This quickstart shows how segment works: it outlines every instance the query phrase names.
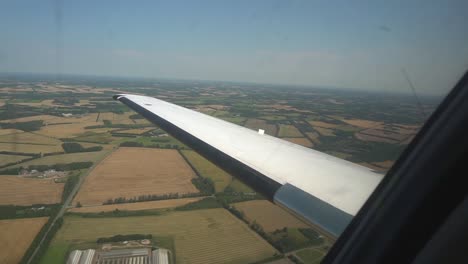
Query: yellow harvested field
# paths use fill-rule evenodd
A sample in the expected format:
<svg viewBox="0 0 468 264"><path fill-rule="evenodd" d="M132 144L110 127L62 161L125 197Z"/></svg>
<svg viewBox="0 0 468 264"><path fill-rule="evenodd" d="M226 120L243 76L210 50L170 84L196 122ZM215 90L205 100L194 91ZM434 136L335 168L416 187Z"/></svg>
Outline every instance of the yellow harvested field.
<svg viewBox="0 0 468 264"><path fill-rule="evenodd" d="M16 162L29 158L28 156L11 155L1 154L0 155L0 166L3 166L7 164Z"/></svg>
<svg viewBox="0 0 468 264"><path fill-rule="evenodd" d="M23 167L27 167L31 165L52 165L61 163L84 162L88 161L95 162L99 160L105 156L109 152L104 150L103 151L91 152L74 153L57 155L47 156L42 158L36 159L19 164L7 167L10 168L22 166Z"/></svg>
<svg viewBox="0 0 468 264"><path fill-rule="evenodd" d="M279 127L278 137L303 137L303 136L300 132L295 126L291 125L287 125L281 124Z"/></svg>
<svg viewBox="0 0 468 264"><path fill-rule="evenodd" d="M191 178L197 177L190 167L176 150L168 149L132 148L119 148L104 159L86 178L80 190L74 200L74 204L79 201L82 205L100 205L107 200L120 197L131 198L141 195L160 195L172 193L198 193L198 191L191 182Z"/></svg>
<svg viewBox="0 0 468 264"><path fill-rule="evenodd" d="M198 201L203 197L194 197L196 198L191 198L173 199L156 201L140 202L135 203L115 204L110 205L90 206L85 207L73 208L68 211L73 212L80 213L101 212L115 211L116 209L121 210L133 211L142 210L157 209L170 208L184 205L189 203Z"/></svg>
<svg viewBox="0 0 468 264"><path fill-rule="evenodd" d="M0 220L0 263L19 263L21 259L38 233L47 221L49 217L42 217L38 218L10 219L4 220Z"/></svg>
<svg viewBox="0 0 468 264"><path fill-rule="evenodd" d="M325 136L335 136L335 134L334 134L332 129L325 128L319 127L313 127L320 135Z"/></svg>
<svg viewBox="0 0 468 264"><path fill-rule="evenodd" d="M306 134L311 140L314 144L319 144L321 143L319 139L320 135L316 132L306 132Z"/></svg>
<svg viewBox="0 0 468 264"><path fill-rule="evenodd" d="M301 145L307 147L312 147L313 145L313 143L306 138L283 138L283 139L293 143Z"/></svg>
<svg viewBox="0 0 468 264"><path fill-rule="evenodd" d="M340 125L325 122L319 121L309 121L309 123L313 126L325 128L336 128Z"/></svg>
<svg viewBox="0 0 468 264"><path fill-rule="evenodd" d="M272 124L268 124L266 121L258 119L248 119L245 124L245 127L247 127L256 131L257 131L260 129L266 130L265 131L265 133L269 135L276 136L277 130L277 129L276 125Z"/></svg>
<svg viewBox="0 0 468 264"><path fill-rule="evenodd" d="M170 236L174 238L175 251L177 263L250 263L262 260L273 256L276 250L241 221L224 209L216 209L196 210L180 212L173 212L158 216L125 217L111 218L95 218L65 217L63 226L58 232L51 244L51 247L68 243L95 242L97 238L113 236L117 234L151 234L155 237L162 236Z"/></svg>
<svg viewBox="0 0 468 264"><path fill-rule="evenodd" d="M358 132L354 134L357 139L365 141L381 142L390 143L398 143L398 141L393 139L386 138L370 135L365 134Z"/></svg>
<svg viewBox="0 0 468 264"><path fill-rule="evenodd" d="M27 153L44 153L59 152L63 151L62 147L59 145L52 146L50 145L40 145L16 143L0 143L0 151L20 152Z"/></svg>
<svg viewBox="0 0 468 264"><path fill-rule="evenodd" d="M17 133L21 133L23 132L22 130L12 129L0 129L0 136L11 134Z"/></svg>
<svg viewBox="0 0 468 264"><path fill-rule="evenodd" d="M216 192L222 192L231 182L232 178L229 174L222 170L212 163L197 153L191 150L182 150L181 152L190 163L197 171L202 177L210 178L214 183Z"/></svg>
<svg viewBox="0 0 468 264"><path fill-rule="evenodd" d="M51 204L60 203L64 184L62 183L56 183L51 179L41 179L23 178L16 176L8 176L2 175L0 178L0 204L6 205L8 204L21 205L44 204Z"/></svg>
<svg viewBox="0 0 468 264"><path fill-rule="evenodd" d="M279 207L266 200L255 200L243 202L233 204L237 209L242 211L250 222L255 221L262 226L265 231L270 232L286 227L305 228L309 227L308 225L293 216Z"/></svg>
<svg viewBox="0 0 468 264"><path fill-rule="evenodd" d="M29 143L34 144L55 145L61 145L62 141L42 135L29 132L21 132L19 133L14 133L0 136L0 142L5 143Z"/></svg>
<svg viewBox="0 0 468 264"><path fill-rule="evenodd" d="M350 125L362 128L375 128L379 127L385 123L381 122L368 120L358 119L342 119L340 120Z"/></svg>

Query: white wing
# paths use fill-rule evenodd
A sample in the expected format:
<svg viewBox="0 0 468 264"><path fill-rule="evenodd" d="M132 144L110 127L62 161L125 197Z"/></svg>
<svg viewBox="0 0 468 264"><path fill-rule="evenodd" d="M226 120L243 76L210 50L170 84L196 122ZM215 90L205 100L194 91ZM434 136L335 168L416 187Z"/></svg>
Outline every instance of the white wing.
<svg viewBox="0 0 468 264"><path fill-rule="evenodd" d="M337 237L344 229L352 218L357 212L380 181L383 176L365 167L298 145L264 134L173 104L154 98L139 95L121 94L113 97L134 110L220 167L237 177L257 191L263 194L272 201L326 232L332 237Z"/></svg>

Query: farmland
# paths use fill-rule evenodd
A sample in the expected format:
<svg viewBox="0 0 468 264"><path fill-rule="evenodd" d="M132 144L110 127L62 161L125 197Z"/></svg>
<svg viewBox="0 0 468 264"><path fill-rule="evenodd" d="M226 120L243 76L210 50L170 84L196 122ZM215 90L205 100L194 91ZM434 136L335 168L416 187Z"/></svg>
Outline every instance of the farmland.
<svg viewBox="0 0 468 264"><path fill-rule="evenodd" d="M0 220L0 263L18 263L43 225L47 222L48 218L46 217L39 218L32 218L9 220Z"/></svg>
<svg viewBox="0 0 468 264"><path fill-rule="evenodd" d="M11 155L4 154L0 154L0 166L4 166L11 163L18 162L27 158L28 158L27 156Z"/></svg>
<svg viewBox="0 0 468 264"><path fill-rule="evenodd" d="M141 210L158 209L169 208L180 206L193 202L194 202L199 200L203 198L198 197L196 198L191 198L173 199L157 201L153 201L133 203L116 204L108 205L92 206L76 208L69 209L70 212L80 213L103 212L107 212L117 210L115 209L122 210L134 211Z"/></svg>
<svg viewBox="0 0 468 264"><path fill-rule="evenodd" d="M313 248L308 248L310 249L305 249L301 250L296 253L299 257L304 263L313 264L319 264L324 256L325 256L325 253L324 252Z"/></svg>
<svg viewBox="0 0 468 264"><path fill-rule="evenodd" d="M307 147L312 147L313 145L313 143L309 140L306 138L283 138L283 139L293 143L301 145Z"/></svg>
<svg viewBox="0 0 468 264"><path fill-rule="evenodd" d="M151 234L155 237L162 236L173 236L177 263L208 263L212 262L225 263L245 263L258 261L273 256L275 250L265 241L252 231L243 223L223 209L207 209L182 212L173 212L158 216L125 217L117 218L97 218L65 217L64 224L52 242L49 250L53 251L57 249L65 250L77 244L95 242L98 237L107 237L117 234L132 234L136 233ZM57 255L62 254L57 251Z"/></svg>
<svg viewBox="0 0 468 264"><path fill-rule="evenodd" d="M245 126L254 130L257 131L260 129L266 130L265 131L265 133L272 136L276 136L277 132L277 128L276 125L267 123L266 121L258 119L248 119L246 123L245 122Z"/></svg>
<svg viewBox="0 0 468 264"><path fill-rule="evenodd" d="M198 172L203 177L210 178L214 183L216 192L221 192L228 186L231 181L232 177L228 174L206 159L193 151L187 150L182 150L181 152L185 157Z"/></svg>
<svg viewBox="0 0 468 264"><path fill-rule="evenodd" d="M59 145L40 145L24 143L13 143L15 141L12 141L12 143L4 143L0 143L0 151L14 152L31 153L35 154L44 153L60 152L63 151L62 147Z"/></svg>
<svg viewBox="0 0 468 264"><path fill-rule="evenodd" d="M70 209L71 214L65 216L65 225L59 232L47 254L57 258L43 260L42 263L61 263L70 248L94 246L96 236L122 233L151 232L173 250L179 263L196 262L226 262L229 258L238 263L253 262L272 255L273 250L266 242L285 252L323 244L317 233L281 209L262 199L255 191L223 171L159 128L154 126L121 103L112 100L112 95L119 93L134 93L158 97L254 130L264 129L267 134L385 172L390 168L399 154L414 136L424 121L414 103L413 98L402 96L383 96L379 94L298 88L202 81L140 80L134 79L104 80L94 77L59 79L55 76L3 78L0 76L0 166L17 163L3 169L5 174L16 174L15 168L36 165L46 165L52 168L63 168L55 165L76 162L94 162L93 169L60 173L60 182L69 182L65 194L69 193L80 177L84 180L71 206L76 206L78 201L83 207ZM18 204L11 215L3 217L29 217L35 214L32 203L60 203L64 183L58 184L46 179L0 176L0 204ZM86 148L99 146L96 151L63 154L62 143L77 143ZM198 195L212 195L213 187L208 179L212 180L216 194L199 202L189 203L201 199L164 195L171 193ZM436 105L437 100L421 97L421 105L430 112ZM306 259L314 258L314 252L298 251L297 256ZM51 216L63 205L45 206ZM219 209L205 210L223 205L229 210ZM234 215L250 224L238 223ZM102 205L110 199L114 199L111 204ZM30 177L43 177L39 172ZM236 208L244 213L235 212ZM252 231L261 235L263 240Z"/></svg>
<svg viewBox="0 0 468 264"><path fill-rule="evenodd" d="M36 159L19 164L18 165L10 166L7 168L17 167L21 166L25 168L31 165L52 165L61 163L80 162L84 162L88 161L95 162L99 160L106 155L109 151L98 151L94 152L88 152L76 153L64 154L48 156L41 158Z"/></svg>
<svg viewBox="0 0 468 264"><path fill-rule="evenodd" d="M297 128L292 125L287 125L281 124L279 127L278 137L303 137L303 136Z"/></svg>
<svg viewBox="0 0 468 264"><path fill-rule="evenodd" d="M60 203L62 194L63 187L63 183L56 183L51 179L41 179L21 178L17 176L6 176L2 175L0 178L0 204L7 205L7 204L20 205L45 204L51 204Z"/></svg>
<svg viewBox="0 0 468 264"><path fill-rule="evenodd" d="M160 195L172 193L195 193L199 191L192 185L191 180L196 175L176 150L137 148L120 148L105 158L88 176L74 200L74 203L79 202L84 205L99 205L108 200L119 197L130 198L137 197L141 195Z"/></svg>
<svg viewBox="0 0 468 264"><path fill-rule="evenodd" d="M251 221L255 220L265 231L269 232L286 227L298 227L304 228L308 227L305 223L299 220L288 213L282 209L268 201L264 200L254 200L245 202L235 203L234 206L239 210L243 212L248 220Z"/></svg>

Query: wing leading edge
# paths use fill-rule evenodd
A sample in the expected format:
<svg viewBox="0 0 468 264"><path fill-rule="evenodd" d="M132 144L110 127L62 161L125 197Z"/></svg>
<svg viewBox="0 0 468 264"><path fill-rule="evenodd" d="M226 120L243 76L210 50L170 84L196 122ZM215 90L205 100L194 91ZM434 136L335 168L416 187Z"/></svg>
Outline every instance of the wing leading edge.
<svg viewBox="0 0 468 264"><path fill-rule="evenodd" d="M319 228L332 238L338 237L354 216L380 181L383 176L365 167L298 145L267 135L258 133L252 130L170 103L151 97L127 94L119 94L114 97L152 122L223 169L235 176L276 204L284 208L314 226Z"/></svg>

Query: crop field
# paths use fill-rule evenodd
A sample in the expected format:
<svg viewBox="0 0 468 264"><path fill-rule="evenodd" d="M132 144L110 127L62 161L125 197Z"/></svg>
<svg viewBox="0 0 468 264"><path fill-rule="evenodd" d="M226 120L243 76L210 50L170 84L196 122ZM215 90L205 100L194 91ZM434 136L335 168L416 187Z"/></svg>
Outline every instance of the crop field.
<svg viewBox="0 0 468 264"><path fill-rule="evenodd" d="M279 125L280 129L279 127L278 137L303 137L303 136L300 132L295 126L291 125L286 125L283 124Z"/></svg>
<svg viewBox="0 0 468 264"><path fill-rule="evenodd" d="M391 139L397 141L402 141L409 137L409 135L407 134L400 134L400 133L387 130L373 129L369 129L361 131L360 132L360 133L369 135L374 136L386 138Z"/></svg>
<svg viewBox="0 0 468 264"><path fill-rule="evenodd" d="M231 182L229 186L235 191L238 192L247 193L251 193L255 192L254 190L239 180L233 177Z"/></svg>
<svg viewBox="0 0 468 264"><path fill-rule="evenodd" d="M181 152L202 177L210 178L214 183L216 192L222 192L231 182L232 178L229 174L225 172L209 161L195 152L190 150L182 150Z"/></svg>
<svg viewBox="0 0 468 264"><path fill-rule="evenodd" d="M142 210L157 209L170 208L184 205L189 203L198 201L203 198L197 197L195 198L190 198L174 199L155 201L142 202L132 203L118 204L106 205L83 207L77 208L73 208L68 211L72 212L81 213L100 212L104 212L113 211L117 209L120 210L135 211Z"/></svg>
<svg viewBox="0 0 468 264"><path fill-rule="evenodd" d="M320 135L316 132L306 132L307 137L315 144L320 144L320 140L319 139Z"/></svg>
<svg viewBox="0 0 468 264"><path fill-rule="evenodd" d="M313 126L315 126L325 128L336 128L340 125L325 122L319 121L309 121L309 123Z"/></svg>
<svg viewBox="0 0 468 264"><path fill-rule="evenodd" d="M0 136L0 142L5 143L29 143L33 144L54 145L59 145L61 144L60 140L37 134L28 132L21 132L19 133L14 133Z"/></svg>
<svg viewBox="0 0 468 264"><path fill-rule="evenodd" d="M307 147L312 147L313 145L313 143L309 140L306 138L283 138L283 139L293 143L301 145Z"/></svg>
<svg viewBox="0 0 468 264"><path fill-rule="evenodd" d="M18 152L29 153L48 153L64 151L60 145L41 145L22 143L0 143L0 151Z"/></svg>
<svg viewBox="0 0 468 264"><path fill-rule="evenodd" d="M265 133L272 136L276 136L277 132L277 128L276 126L272 124L268 124L266 121L258 119L248 119L246 123L245 122L245 126L256 131L257 131L260 129L266 130L265 131Z"/></svg>
<svg viewBox="0 0 468 264"><path fill-rule="evenodd" d="M119 234L152 234L156 237L161 236L170 236L174 238L176 263L249 263L272 257L276 250L251 230L248 226L225 210L226 209L214 209L198 210L179 212L172 212L157 216L126 217L112 218L84 218L72 216L65 217L63 226L56 235L51 244L48 251L53 251L57 249L67 250L67 245L94 242L100 237L107 237ZM65 262L64 258L61 263Z"/></svg>
<svg viewBox="0 0 468 264"><path fill-rule="evenodd" d="M27 167L31 165L51 165L63 163L82 162L90 161L95 162L99 160L105 156L109 152L104 150L103 151L89 152L75 153L55 155L45 157L32 160L19 164L7 167L10 168L23 166L21 167Z"/></svg>
<svg viewBox="0 0 468 264"><path fill-rule="evenodd" d="M39 231L47 221L48 217L43 217L39 218L32 218L16 219L0 220L0 263L19 263L24 254Z"/></svg>
<svg viewBox="0 0 468 264"><path fill-rule="evenodd" d="M355 132L355 137L360 140L367 141L378 142L391 143L398 143L398 141L392 139L380 137L379 136L369 135L358 132L356 134Z"/></svg>
<svg viewBox="0 0 468 264"><path fill-rule="evenodd" d="M320 135L325 136L334 136L336 135L332 132L335 130L321 127L313 127Z"/></svg>
<svg viewBox="0 0 468 264"><path fill-rule="evenodd" d="M316 264L314 263L319 264L324 256L325 256L325 253L319 250L312 248L308 248L310 249L305 249L301 250L296 253L299 257L305 263Z"/></svg>
<svg viewBox="0 0 468 264"><path fill-rule="evenodd" d="M22 130L12 129L0 129L0 136L11 134L17 133L21 133L23 132Z"/></svg>
<svg viewBox="0 0 468 264"><path fill-rule="evenodd" d="M10 163L17 162L28 158L30 157L25 156L13 155L0 154L0 166L2 166Z"/></svg>
<svg viewBox="0 0 468 264"><path fill-rule="evenodd" d="M6 205L8 204L21 205L44 204L51 204L60 203L64 184L60 183L56 183L51 179L39 179L23 178L16 176L6 176L2 175L0 178L0 204Z"/></svg>
<svg viewBox="0 0 468 264"><path fill-rule="evenodd" d="M233 204L237 209L243 211L247 219L251 221L255 220L259 224L260 224L265 231L270 232L286 227L307 228L308 226L304 223L291 215L279 207L266 200L256 200L252 201L248 201Z"/></svg>
<svg viewBox="0 0 468 264"><path fill-rule="evenodd" d="M173 193L197 193L198 191L191 182L191 179L196 176L190 167L176 150L168 149L128 148L119 148L103 160L87 177L74 200L74 203L79 202L84 205L100 205L107 200L120 197L129 198L137 197L141 195L159 195Z"/></svg>
<svg viewBox="0 0 468 264"><path fill-rule="evenodd" d="M149 131L154 130L154 128L142 128L140 129L136 129L120 130L116 132L121 133L135 134L140 135Z"/></svg>
<svg viewBox="0 0 468 264"><path fill-rule="evenodd" d="M369 120L357 119L342 119L340 120L350 125L355 126L361 128L376 128L381 126L382 124L383 126L383 122L373 121Z"/></svg>

